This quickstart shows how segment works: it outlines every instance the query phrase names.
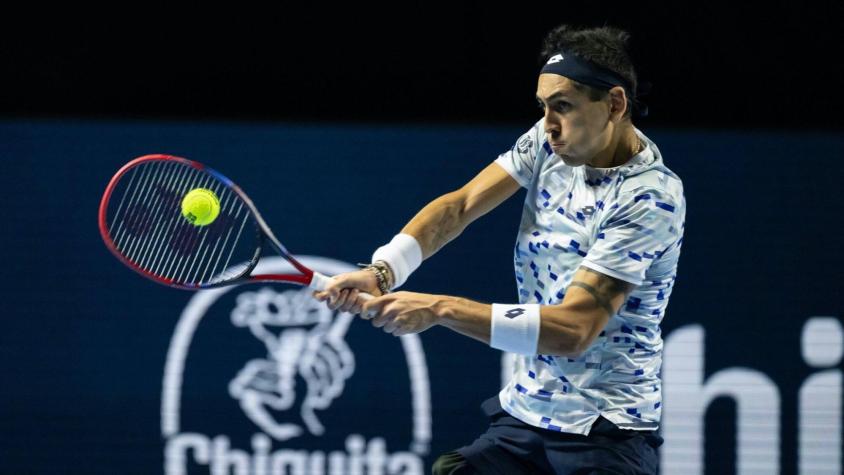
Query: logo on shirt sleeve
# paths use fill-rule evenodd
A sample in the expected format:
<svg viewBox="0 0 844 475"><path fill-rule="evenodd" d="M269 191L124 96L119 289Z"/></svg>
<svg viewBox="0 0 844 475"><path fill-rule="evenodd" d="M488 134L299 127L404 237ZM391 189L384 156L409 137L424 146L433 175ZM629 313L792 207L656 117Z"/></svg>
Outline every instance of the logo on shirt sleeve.
<svg viewBox="0 0 844 475"><path fill-rule="evenodd" d="M533 148L533 138L529 135L524 135L517 143L516 148L519 153L525 154Z"/></svg>

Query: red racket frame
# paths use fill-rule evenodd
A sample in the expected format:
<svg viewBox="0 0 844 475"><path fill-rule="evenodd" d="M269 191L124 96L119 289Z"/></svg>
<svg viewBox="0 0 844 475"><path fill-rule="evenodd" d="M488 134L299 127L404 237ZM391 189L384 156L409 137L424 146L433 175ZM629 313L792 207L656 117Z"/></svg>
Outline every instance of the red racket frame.
<svg viewBox="0 0 844 475"><path fill-rule="evenodd" d="M100 233L108 249L122 262L130 268L147 278L164 285L187 290L195 290L226 286L241 283L272 282L287 282L307 286L311 285L315 273L295 259L280 242L269 228L249 197L231 180L219 172L198 162L175 156L162 154L150 154L133 159L118 170L107 186L100 203L98 218ZM142 164L154 161L172 161L179 162L211 175L237 195L247 207L258 225L258 245L249 265L243 273L231 279L211 284L185 284L154 274L132 262L118 250L109 233L106 218L110 198L119 180L130 170ZM265 241L269 243L278 253L292 264L302 274L272 274L248 275L256 266L261 254Z"/></svg>

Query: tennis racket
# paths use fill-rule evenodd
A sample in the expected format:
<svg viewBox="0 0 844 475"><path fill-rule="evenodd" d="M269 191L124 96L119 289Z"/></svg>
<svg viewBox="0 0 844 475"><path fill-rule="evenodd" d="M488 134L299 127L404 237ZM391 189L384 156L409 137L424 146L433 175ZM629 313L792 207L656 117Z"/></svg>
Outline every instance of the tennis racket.
<svg viewBox="0 0 844 475"><path fill-rule="evenodd" d="M119 169L109 183L101 200L98 219L100 232L107 247L118 259L134 271L160 284L187 290L196 290L254 282L286 282L309 287L316 290L325 290L331 278L308 268L295 259L276 237L250 199L234 182L218 172L197 162L174 156L155 154L136 158ZM218 198L220 210L215 220L206 226L195 226L182 215L181 203L186 193L198 188L210 189ZM293 265L299 273L251 275L268 245ZM365 300L373 297L368 294L361 294Z"/></svg>

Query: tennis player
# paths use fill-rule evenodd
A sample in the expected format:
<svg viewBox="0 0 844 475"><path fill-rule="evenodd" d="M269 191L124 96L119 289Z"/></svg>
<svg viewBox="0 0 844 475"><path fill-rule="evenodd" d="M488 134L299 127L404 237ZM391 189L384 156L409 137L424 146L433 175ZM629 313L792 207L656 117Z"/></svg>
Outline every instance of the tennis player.
<svg viewBox="0 0 844 475"><path fill-rule="evenodd" d="M440 456L433 465L433 474L608 473L653 473L657 472L662 389L659 374L663 344L659 327L675 282L684 229L685 203L682 180L665 165L657 145L631 122L645 112L637 98L637 76L628 51L629 33L612 27L580 29L562 25L549 32L545 39L536 96L544 115L511 147L460 189L444 195L425 206L390 242L376 250L367 268L338 276L326 291L313 294L332 308L373 315L372 324L394 335L418 333L438 324L517 356L511 380L498 394L481 404L490 419L489 429L468 445ZM389 290L400 287L417 267L474 221L514 194L521 186L528 189L513 257L519 302L486 304L458 297ZM365 303L358 297L361 291L380 296Z"/></svg>

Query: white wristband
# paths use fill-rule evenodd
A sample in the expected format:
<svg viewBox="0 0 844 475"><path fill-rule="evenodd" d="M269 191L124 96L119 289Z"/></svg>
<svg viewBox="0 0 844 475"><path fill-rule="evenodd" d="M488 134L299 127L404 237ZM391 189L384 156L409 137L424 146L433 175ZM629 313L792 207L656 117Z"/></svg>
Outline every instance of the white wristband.
<svg viewBox="0 0 844 475"><path fill-rule="evenodd" d="M374 252L371 263L380 260L385 261L390 267L393 272L394 282L390 290L397 288L405 283L410 274L420 266L422 261L422 251L420 245L412 235L401 233L393 237L390 243L380 247Z"/></svg>
<svg viewBox="0 0 844 475"><path fill-rule="evenodd" d="M492 304L492 320L490 346L504 351L531 356L536 355L538 344L540 324L540 304Z"/></svg>

